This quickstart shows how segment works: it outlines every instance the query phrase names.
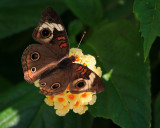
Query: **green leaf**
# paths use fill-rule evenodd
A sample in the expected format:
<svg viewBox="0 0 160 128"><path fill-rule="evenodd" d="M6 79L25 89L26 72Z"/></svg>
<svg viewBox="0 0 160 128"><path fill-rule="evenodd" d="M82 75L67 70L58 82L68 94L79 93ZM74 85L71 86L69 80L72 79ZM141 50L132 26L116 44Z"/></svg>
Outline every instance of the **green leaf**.
<svg viewBox="0 0 160 128"><path fill-rule="evenodd" d="M75 36L80 33L83 29L83 25L79 20L75 20L73 21L69 24L68 31L69 31L69 35Z"/></svg>
<svg viewBox="0 0 160 128"><path fill-rule="evenodd" d="M128 18L128 17L132 15L133 0L102 0L103 7L104 13L104 15L108 20L113 21L120 19Z"/></svg>
<svg viewBox="0 0 160 128"><path fill-rule="evenodd" d="M82 21L81 23L79 20L76 20L72 21L69 25L68 29L69 37L69 42L74 43L76 42L76 37L81 31L82 33L83 27Z"/></svg>
<svg viewBox="0 0 160 128"><path fill-rule="evenodd" d="M84 0L86 1L82 0L66 0L66 2L68 6L72 11L83 23L93 27L99 22L100 22L103 16L102 6L100 1L98 0Z"/></svg>
<svg viewBox="0 0 160 128"><path fill-rule="evenodd" d="M160 110L159 112L160 106L160 93L159 93L154 103L154 126L155 128L159 128L160 124Z"/></svg>
<svg viewBox="0 0 160 128"><path fill-rule="evenodd" d="M21 83L14 88L7 91L2 94L0 94L0 126L1 128L12 127L21 128L19 127L28 128L52 128L50 127L59 128L77 128L90 128L92 125L93 117L88 113L85 114L81 116L71 112L69 113L64 117L59 117L59 116L55 114L55 112L54 108L46 105L43 100L44 98L45 97L38 93L38 89L32 85L30 85L26 83Z"/></svg>
<svg viewBox="0 0 160 128"><path fill-rule="evenodd" d="M0 51L4 53L9 53L13 54L13 52L14 52L21 49L23 47L29 42L32 40L31 33L32 35L33 29L34 28L30 29L29 29L20 33L12 35L13 36L10 36L7 38L0 39Z"/></svg>
<svg viewBox="0 0 160 128"><path fill-rule="evenodd" d="M71 112L68 114L67 115L64 119L65 123L66 122L64 126L66 128L76 128L74 127L81 128L92 128L93 119L93 115L92 117L87 111L85 114L81 115L76 114L72 112Z"/></svg>
<svg viewBox="0 0 160 128"><path fill-rule="evenodd" d="M150 97L150 87L149 64L148 62L144 63L143 59L144 57L143 55L142 40L135 25L129 22L125 21L120 21L108 24L99 27L88 40L87 43L96 53L99 57L100 61L102 62L103 74L107 73L112 69L113 71L109 82L105 81L106 85L105 92L98 94L97 102L94 106L89 108L89 111L95 116L107 118L112 119L114 123L115 123L122 127L129 128L149 128L151 117L150 102L151 104Z"/></svg>
<svg viewBox="0 0 160 128"><path fill-rule="evenodd" d="M13 85L6 79L2 77L0 77L0 93L6 90L8 90L8 89L13 87Z"/></svg>
<svg viewBox="0 0 160 128"><path fill-rule="evenodd" d="M11 35L25 30L36 25L40 21L41 13L46 7L50 6L54 8L59 14L63 13L66 8L64 3L63 0L59 0L54 1L46 0L47 1L39 0L33 1L29 0L25 1L26 2L20 0L16 0L13 2L12 0L4 1L6 0L1 0L0 3L0 29L0 38L4 38Z"/></svg>
<svg viewBox="0 0 160 128"><path fill-rule="evenodd" d="M144 55L145 61L148 56L150 49L157 36L160 36L160 5L160 0L135 0L134 7L134 12L137 17L140 21L140 30L142 33L143 38L144 36Z"/></svg>

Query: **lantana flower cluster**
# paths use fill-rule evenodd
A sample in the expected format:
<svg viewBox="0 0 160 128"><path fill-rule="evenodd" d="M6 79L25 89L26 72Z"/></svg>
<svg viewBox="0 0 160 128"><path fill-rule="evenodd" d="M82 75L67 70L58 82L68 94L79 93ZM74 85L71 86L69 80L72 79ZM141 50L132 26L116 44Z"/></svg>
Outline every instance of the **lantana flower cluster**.
<svg viewBox="0 0 160 128"><path fill-rule="evenodd" d="M86 92L78 94L74 94L70 93L69 89L69 85L68 87L63 93L56 95L50 96L46 96L46 98L44 100L47 105L52 106L56 109L56 114L60 116L65 116L72 108L73 112L80 114L80 115L85 113L88 109L88 105L92 105L96 102L97 96L96 98L96 93L90 92ZM100 67L96 67L96 61L95 57L94 57L90 55L85 55L83 54L81 49L75 48L71 48L70 51L69 56L76 56L76 60L75 63L78 63L83 65L86 66L93 71L100 77L102 76L102 72ZM35 85L37 85L36 82Z"/></svg>

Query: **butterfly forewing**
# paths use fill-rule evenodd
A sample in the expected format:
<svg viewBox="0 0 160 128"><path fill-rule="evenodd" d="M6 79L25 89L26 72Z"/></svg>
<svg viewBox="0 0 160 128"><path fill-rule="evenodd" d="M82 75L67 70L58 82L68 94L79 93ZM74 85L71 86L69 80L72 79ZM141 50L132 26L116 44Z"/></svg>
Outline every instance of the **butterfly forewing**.
<svg viewBox="0 0 160 128"><path fill-rule="evenodd" d="M35 29L32 35L34 39L35 40L40 43L45 44L50 44L50 45L52 48L52 50L56 50L56 51L61 58L67 55L68 55L69 51L69 46L68 37L64 26L61 20L55 11L51 8L46 8L42 13L41 19L39 24Z"/></svg>
<svg viewBox="0 0 160 128"><path fill-rule="evenodd" d="M59 58L56 55L56 54L51 51L48 47L48 45L34 44L30 45L24 50L22 56L21 60L24 74L24 79L30 83L32 83L40 77L42 73L46 72L48 70L53 69L57 66Z"/></svg>

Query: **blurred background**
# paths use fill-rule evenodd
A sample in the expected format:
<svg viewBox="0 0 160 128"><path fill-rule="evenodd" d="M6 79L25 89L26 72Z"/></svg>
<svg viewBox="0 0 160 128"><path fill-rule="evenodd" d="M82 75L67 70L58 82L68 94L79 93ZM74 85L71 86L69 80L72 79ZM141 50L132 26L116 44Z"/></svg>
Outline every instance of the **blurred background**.
<svg viewBox="0 0 160 128"><path fill-rule="evenodd" d="M152 46L148 58L144 62L143 47L143 43L144 41L139 31L140 23L136 16L133 13L134 0L29 0L25 1L17 0L0 0L0 7L0 73L0 128L29 128L27 127L34 128L52 128L50 127L59 128L64 127L73 128L95 128L99 127L114 128L124 127L125 128L147 128L151 126L156 128L160 128L160 115L158 110L160 106L160 95L158 95L160 90L160 38L157 37ZM36 43L32 38L32 33L34 29L39 22L41 17L41 12L47 7L52 7L60 16L64 24L68 34L70 43L70 47L77 47L78 44L84 31L87 32L80 48L87 54L91 54L94 56L99 56L97 65L102 67L103 75L113 69L114 71L110 81L103 79L106 84L106 91L98 95L97 103L94 105L89 107L89 111L80 116L80 115L70 112L64 117L57 116L53 108L46 105L43 100L45 98L34 85L31 85L24 81L21 63L21 56L24 50L29 44ZM152 108L152 123L151 120L151 106ZM152 107L151 104L151 98L152 100Z"/></svg>

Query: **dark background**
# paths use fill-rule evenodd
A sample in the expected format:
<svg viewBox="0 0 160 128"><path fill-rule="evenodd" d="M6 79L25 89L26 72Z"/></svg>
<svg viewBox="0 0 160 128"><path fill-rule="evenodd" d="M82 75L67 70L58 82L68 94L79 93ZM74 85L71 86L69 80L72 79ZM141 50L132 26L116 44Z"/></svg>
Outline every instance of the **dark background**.
<svg viewBox="0 0 160 128"><path fill-rule="evenodd" d="M47 7L53 7L60 16L66 28L70 41L71 47L76 47L84 31L88 32L87 33L80 47L86 54L99 55L98 64L103 68L103 74L109 71L115 63L118 65L127 64L130 69L130 65L129 64L137 66L142 65L139 69L143 69L143 64L139 64L138 60L135 59L134 63L130 63L132 59L130 47L121 48L122 44L110 46L116 39L120 41L119 37L114 37L114 33L122 36L131 32L129 36L124 39L123 41L135 39L133 31L136 31L138 38L135 42L142 48L143 39L138 31L140 24L133 13L133 0L100 0L102 1L91 0L72 2L72 0L45 0L47 1L39 0L29 1L11 0L1 0L0 5L0 68L0 127L14 127L18 128L25 127L53 127L57 128L62 127L85 127L89 128L90 127L94 128L101 127L114 128L123 127L127 128L132 127L136 128L140 127L143 128L144 126L149 127L149 125L142 125L136 121L132 125L124 119L128 117L116 117L116 114L109 109L104 107L97 107L97 109L106 109L108 114L105 115L92 113L92 106L90 111L81 116L71 112L64 117L57 117L53 108L48 106L43 102L44 96L38 93L38 89L32 85L27 84L24 80L21 64L21 56L25 48L30 44L35 43L35 42L32 38L32 33L39 21L41 16L41 12ZM159 80L160 72L160 38L157 37L153 44L148 58L146 62L144 62L144 55L141 59L143 63L147 63L148 71L134 71L135 73L142 72L145 74L150 74L150 76L145 78L148 82L145 86L151 85L152 113L152 127L158 128L154 121L155 119L159 120L158 115L155 115L155 111L157 107L155 103L156 98L160 90L160 78ZM129 49L127 53L123 53L123 56L128 53L128 62L117 55L126 50L124 49ZM98 31L101 25L102 29L109 24L116 27L106 27L108 33L101 33ZM115 99L115 101L117 108L113 108L113 111L117 111L118 107L122 108ZM150 110L146 108L147 118L151 118ZM94 36L99 34L105 38L106 35L106 42L100 39L101 36ZM97 45L92 44L92 37L95 37ZM123 91L131 85L126 84L127 87L125 89L118 86L119 89ZM133 89L133 94L138 95L141 91L138 92ZM129 29L132 24L135 26L136 30ZM105 96L113 97L109 93L105 93ZM137 120L142 117L137 115L137 117L133 116ZM132 73L132 71L127 69L126 73ZM131 80L136 81L137 78L132 77ZM104 98L98 97L100 101L106 99ZM122 28L126 25L130 26L125 29ZM110 106L110 101L107 101L107 106ZM93 47L98 45L99 50ZM136 51L136 47L130 46ZM150 102L148 98L148 106L150 106ZM106 66L105 60L109 64ZM113 85L109 83L105 86ZM149 120L146 124L151 124ZM118 48L119 52L115 52ZM150 92L146 95L150 96ZM119 110L119 114L123 115ZM105 44L104 47L100 44ZM136 109L136 104L133 103ZM121 78L120 73L118 77ZM115 79L116 85L118 83ZM145 103L142 104L146 107ZM116 63L120 61L120 64ZM114 75L112 80L114 81ZM108 41L108 44L105 43ZM143 113L144 117L145 113Z"/></svg>

